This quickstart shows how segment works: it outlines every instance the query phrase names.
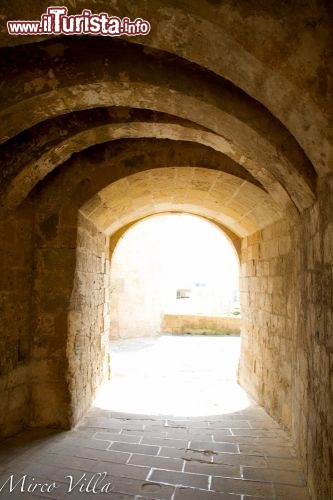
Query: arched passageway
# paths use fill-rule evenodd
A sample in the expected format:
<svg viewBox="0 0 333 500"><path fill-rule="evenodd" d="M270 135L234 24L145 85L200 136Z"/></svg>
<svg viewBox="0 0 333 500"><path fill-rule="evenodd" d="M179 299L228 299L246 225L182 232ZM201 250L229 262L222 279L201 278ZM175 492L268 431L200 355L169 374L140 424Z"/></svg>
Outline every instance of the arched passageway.
<svg viewBox="0 0 333 500"><path fill-rule="evenodd" d="M4 26L0 34L1 77L0 132L0 180L1 294L0 389L3 409L0 420L0 437L8 437L26 428L39 426L68 428L75 425L88 409L101 382L108 377L107 343L110 326L110 258L115 244L127 228L144 218L166 212L191 214L210 219L227 233L240 255L240 297L242 308L242 343L239 382L277 421L291 432L313 499L324 500L332 498L332 307L332 230L332 143L330 121L332 115L331 8L324 2L267 3L167 1L129 2L112 6L112 15L147 18L152 26L149 35L117 38L93 36L10 36ZM48 6L43 0L32 3L13 2L1 7L1 23L16 19L39 19ZM96 12L110 12L109 2L95 0ZM79 3L65 0L71 14L81 14Z"/></svg>
<svg viewBox="0 0 333 500"><path fill-rule="evenodd" d="M240 341L239 278L239 256L231 241L218 226L201 217L180 213L166 213L146 218L113 236L110 269L110 334L111 380L103 387L94 403L99 408L131 414L171 414L184 417L226 414L239 411L252 405L237 383ZM199 406L196 398L201 393ZM198 335L191 338L189 334Z"/></svg>

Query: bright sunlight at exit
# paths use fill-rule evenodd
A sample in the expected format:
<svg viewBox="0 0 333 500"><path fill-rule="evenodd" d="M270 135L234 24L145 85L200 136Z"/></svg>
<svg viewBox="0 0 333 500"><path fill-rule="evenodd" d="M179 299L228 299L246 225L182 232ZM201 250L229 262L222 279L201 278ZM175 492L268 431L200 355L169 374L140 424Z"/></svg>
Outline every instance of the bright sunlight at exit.
<svg viewBox="0 0 333 500"><path fill-rule="evenodd" d="M231 242L217 226L201 218L185 214L168 214L149 218L135 225L127 231L116 247L111 264L111 338L121 338L153 336L162 332L175 333L239 333L239 263L237 254Z"/></svg>
<svg viewBox="0 0 333 500"><path fill-rule="evenodd" d="M245 393L237 384L237 371L240 342L240 316L238 287L239 273L239 263L237 253L231 242L217 226L198 217L184 214L169 214L149 218L133 226L125 233L116 246L111 263L111 328L110 337L111 379L100 392L95 402L95 406L116 411L149 415L170 415L182 417L231 413L249 406L249 401Z"/></svg>

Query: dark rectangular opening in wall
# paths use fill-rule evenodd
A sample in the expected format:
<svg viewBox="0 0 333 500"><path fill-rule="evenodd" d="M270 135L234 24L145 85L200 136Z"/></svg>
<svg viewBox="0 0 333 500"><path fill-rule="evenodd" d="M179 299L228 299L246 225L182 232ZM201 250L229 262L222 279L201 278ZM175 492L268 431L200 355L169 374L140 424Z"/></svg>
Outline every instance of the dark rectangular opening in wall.
<svg viewBox="0 0 333 500"><path fill-rule="evenodd" d="M182 299L191 298L192 292L192 290L190 289L178 289L177 292L177 299Z"/></svg>

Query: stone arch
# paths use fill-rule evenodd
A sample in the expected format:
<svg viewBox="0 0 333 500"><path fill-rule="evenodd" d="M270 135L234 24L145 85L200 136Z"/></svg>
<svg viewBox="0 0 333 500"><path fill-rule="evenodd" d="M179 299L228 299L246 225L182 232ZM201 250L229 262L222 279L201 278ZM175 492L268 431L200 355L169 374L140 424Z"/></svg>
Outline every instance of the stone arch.
<svg viewBox="0 0 333 500"><path fill-rule="evenodd" d="M222 137L222 148L229 142L229 150L234 151L232 158L239 162L268 187L273 184L272 194L277 201L283 199L283 189L300 211L313 203L315 174L308 160L294 139L282 125L260 105L232 87L225 81L217 81L215 76L202 72L193 85L193 68L184 66L181 62L167 59L162 65L156 62L156 58L148 56L136 48L123 46L122 51L126 50L126 58L135 58L136 65L129 65L125 74L122 70L122 61L121 52L117 44L109 45L114 56L111 73L105 76L105 65L109 64L105 47L97 41L89 41L88 47L95 48L97 43L99 56L88 64L89 52L85 61L85 67L81 67L74 57L75 51L81 50L81 46L73 41L70 46L74 52L64 60L64 67L50 79L42 64L37 73L44 76L43 83L36 85L36 77L21 82L28 89L25 96L7 96L9 106L1 112L2 124L1 135L6 138L40 122L47 117L54 117L70 112L110 105L149 109L165 113L171 113L181 119L186 119L208 129ZM74 87L65 72L74 70L79 72L79 81ZM20 121L16 123L7 117L17 115L21 117ZM154 73L147 71L152 63L157 64ZM181 70L183 78L177 79L173 78L173 74L178 76ZM93 64L94 73L89 72L90 64ZM169 72L165 71L165 65L169 66ZM23 108L25 118L21 119ZM136 73L136 66L141 69Z"/></svg>
<svg viewBox="0 0 333 500"><path fill-rule="evenodd" d="M162 50L180 56L220 75L232 82L238 87L244 89L246 93L265 105L292 133L322 175L331 170L333 154L332 147L328 132L323 136L322 132L329 129L329 121L325 113L325 105L321 105L302 88L302 81L294 77L297 72L293 66L284 72L281 64L278 72L271 67L271 59L276 60L276 54L263 53L260 36L257 40L248 33L261 32L266 23L251 15L253 6L221 4L205 3L204 9L190 2L185 9L171 1L167 3L155 0L153 9L141 3L127 4L127 12L133 17L145 17L151 20L153 11L154 25L160 29L153 29L145 39L134 37L129 42L139 43L157 50ZM281 8L261 5L262 16L270 25L274 25L281 38L288 36L279 20L293 17L293 31L304 37L301 15L295 22L298 7L294 5L287 8L284 4ZM3 14L5 19L29 19L34 13L37 19L44 12L49 4L41 2L33 13L28 6L26 11L11 5ZM319 27L326 26L326 38L329 37L329 14L324 6L318 7L317 18ZM13 45L25 43L25 37L12 37L3 33L2 38L4 44ZM293 57L292 61L298 63L298 72L304 71L307 65L303 61L307 54L298 50L299 61ZM95 8L106 12L110 5L104 0L95 1ZM63 5L67 5L72 13L80 13L80 6L74 6L69 0L65 0ZM294 34L289 50L297 50L299 42ZM121 6L113 5L113 14L122 16ZM33 42L47 39L47 36L31 37ZM281 59L283 59L283 45L277 36L276 43L281 43ZM251 18L252 30L248 31L247 26ZM325 57L324 49L317 57ZM316 31L312 35L315 39ZM302 3L301 10L305 9ZM322 43L324 47L325 37Z"/></svg>
<svg viewBox="0 0 333 500"><path fill-rule="evenodd" d="M255 184L259 182L250 174L246 176L246 169L237 165L237 157L228 144L223 138L206 130L194 129L182 125L171 123L130 122L130 124L124 123L113 124L97 127L77 134L70 139L61 142L52 147L37 159L32 160L23 166L16 176L12 178L2 196L2 205L7 209L12 209L19 205L28 195L33 188L42 178L50 173L53 169L67 161L72 154L83 150L93 145L105 143L111 140L145 138L167 139L177 141L185 141L203 145L222 153L221 157L225 170L231 170L232 166L235 173L241 173ZM266 175L264 183L268 190L274 189L279 190L278 183Z"/></svg>
<svg viewBox="0 0 333 500"><path fill-rule="evenodd" d="M258 188L231 175L223 172L214 172L198 167L193 168L180 166L175 168L167 167L144 171L119 180L99 192L98 196L92 200L93 205L82 209L83 213L99 228L108 234L114 233L122 225L130 223L137 218L147 216L147 212L178 211L196 213L224 225L242 237L259 229L259 220L266 217L266 221L281 218L278 211L267 195ZM129 216L128 213L129 206L133 207ZM257 219L255 213L263 215Z"/></svg>
<svg viewBox="0 0 333 500"><path fill-rule="evenodd" d="M87 267L100 269L108 239L88 218L98 204L102 223L106 212L96 193L125 176L165 167L213 170L244 183L231 199L227 193L220 213L212 197L213 188L199 201L206 202L205 215L230 217L225 222L242 237L242 301L244 316L241 382L276 418L293 431L313 498L330 498L332 462L331 369L332 345L332 182L333 146L331 129L332 101L332 10L330 2L297 0L290 2L161 0L120 2L112 6L113 14L147 18L153 24L149 36L114 41L85 37L9 36L5 31L6 19L38 19L48 6L47 0L36 2L1 2L1 19L5 26L0 34L1 78L1 159L0 180L3 209L10 204L12 211L1 210L0 231L2 248L0 321L3 332L0 357L2 414L0 420L1 438L18 432L29 424L66 426L76 422L95 390L89 379L89 362L85 357L93 331L91 326L66 345L69 314L71 327L79 332L80 322L75 313L80 302L87 316L92 304L98 308L99 291L94 289L89 300L77 293L81 279L93 287L92 275L84 277ZM95 147L92 136L89 149L83 144L95 128L117 125L122 136L104 135L113 144ZM198 191L192 182L187 210L198 209ZM68 364L68 355L75 354L82 380L73 377L73 367ZM110 10L110 1L94 0L94 12ZM19 191L19 175L25 181L38 163L37 175ZM71 14L80 12L81 2L64 0ZM90 199L90 212L86 216L78 210ZM151 152L151 164L140 156L140 149ZM251 204L256 195L261 203L259 214ZM135 135L124 128L140 123ZM111 115L109 120L95 118L99 112ZM170 207L170 189L167 198L158 200ZM172 125L168 134L161 133L166 124ZM42 394L49 398L51 405L45 405ZM182 127L181 133L174 135L175 127ZM74 274L79 261L81 275ZM100 364L99 377L107 368ZM185 209L184 197L178 203ZM244 212L249 201L251 212ZM154 122L162 125L154 131ZM164 163L157 158L164 155Z"/></svg>
<svg viewBox="0 0 333 500"><path fill-rule="evenodd" d="M108 367L106 355L107 317L104 313L104 281L109 267L109 235L141 217L167 210L174 210L201 215L227 227L238 238L257 230L263 224L281 217L279 208L264 190L241 178L216 169L217 164L198 148L195 156L192 148L186 148L186 144L178 142L178 148L170 149L168 141L162 141L132 140L94 147L83 155L78 155L67 162L66 168L56 170L53 176L36 187L34 196L39 200L35 223L37 234L36 263L33 314L36 322L36 337L39 333L37 326L51 320L53 325L42 350L35 345L33 352L34 360L32 372L33 384L33 404L32 421L34 425L55 425L68 426L77 421L90 403L98 385L107 375ZM46 364L47 368L42 380L37 376ZM49 399L46 407L42 394L49 394ZM198 167L203 160L209 168ZM179 166L180 158L188 166ZM48 282L55 283L51 291ZM156 169L156 163L165 167ZM57 338L57 349L53 348Z"/></svg>

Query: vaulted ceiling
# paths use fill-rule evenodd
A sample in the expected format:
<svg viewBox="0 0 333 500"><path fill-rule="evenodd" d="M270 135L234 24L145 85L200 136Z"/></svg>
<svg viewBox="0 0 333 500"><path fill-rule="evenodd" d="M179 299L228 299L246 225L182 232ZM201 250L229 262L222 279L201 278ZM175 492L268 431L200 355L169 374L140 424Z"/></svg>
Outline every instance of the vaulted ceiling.
<svg viewBox="0 0 333 500"><path fill-rule="evenodd" d="M0 37L1 80L0 125L0 208L3 216L21 204L53 172L62 173L73 158L83 167L86 176L99 176L99 169L109 168L112 174L104 176L95 197L83 209L101 229L110 233L138 217L165 211L183 211L206 216L226 226L239 237L249 234L286 214L295 217L315 201L317 178L332 169L333 150L330 142L329 111L326 97L330 90L330 33L325 6L315 10L299 9L298 3L254 2L249 2L225 1L127 1L126 6L108 1L97 0L92 2L63 2L73 15L88 7L94 12L150 20L151 32L146 36L112 38L91 36L11 36L3 30ZM47 1L16 3L0 7L1 19L39 19L48 6Z"/></svg>

